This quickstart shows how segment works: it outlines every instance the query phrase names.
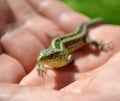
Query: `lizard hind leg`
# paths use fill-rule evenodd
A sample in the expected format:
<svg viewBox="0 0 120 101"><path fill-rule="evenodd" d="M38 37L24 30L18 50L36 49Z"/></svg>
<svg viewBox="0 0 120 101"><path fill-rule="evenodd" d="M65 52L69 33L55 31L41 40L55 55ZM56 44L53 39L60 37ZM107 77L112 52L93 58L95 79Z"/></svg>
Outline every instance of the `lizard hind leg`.
<svg viewBox="0 0 120 101"><path fill-rule="evenodd" d="M109 43L103 44L102 42L98 42L87 37L85 40L85 43L89 44L93 44L96 48L97 46L97 49L106 51L112 48L113 48L113 44L112 41L108 42Z"/></svg>
<svg viewBox="0 0 120 101"><path fill-rule="evenodd" d="M105 45L100 42L98 42L87 37L85 40L85 43L89 44L93 44L96 48L97 46L97 49L102 50L105 48Z"/></svg>

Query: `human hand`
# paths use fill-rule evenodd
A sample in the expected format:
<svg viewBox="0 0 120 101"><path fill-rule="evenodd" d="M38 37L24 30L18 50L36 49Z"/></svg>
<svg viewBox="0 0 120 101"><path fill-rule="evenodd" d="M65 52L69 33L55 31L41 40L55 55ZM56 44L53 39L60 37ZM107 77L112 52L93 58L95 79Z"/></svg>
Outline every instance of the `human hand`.
<svg viewBox="0 0 120 101"><path fill-rule="evenodd" d="M16 23L20 23L18 27L12 31L8 32L1 39L1 44L4 51L1 55L0 60L0 65L1 69L0 74L0 79L1 83L0 90L0 94L2 101L12 101L14 100L31 101L35 100L48 101L49 97L54 101L60 100L64 101L68 100L69 101L83 101L87 100L90 101L103 100L101 101L108 100L120 100L119 95L120 91L119 86L120 82L119 77L119 70L120 62L119 64L120 51L119 53L120 46L119 48L120 27L118 26L107 25L105 24L89 30L89 37L98 41L102 41L105 43L112 41L113 48L107 51L102 51L98 54L89 47L87 46L80 50L74 53L75 61L74 66L69 65L64 68L53 70L47 70L46 74L43 76L38 75L36 71L37 66L35 66L37 57L41 49L48 47L51 40L52 39L45 34L48 33L52 37L56 36L56 35L68 33L74 31L77 26L85 21L90 20L86 16L76 13L65 6L56 0L17 0L17 2L14 0L7 0L14 13L14 14L17 19Z"/></svg>

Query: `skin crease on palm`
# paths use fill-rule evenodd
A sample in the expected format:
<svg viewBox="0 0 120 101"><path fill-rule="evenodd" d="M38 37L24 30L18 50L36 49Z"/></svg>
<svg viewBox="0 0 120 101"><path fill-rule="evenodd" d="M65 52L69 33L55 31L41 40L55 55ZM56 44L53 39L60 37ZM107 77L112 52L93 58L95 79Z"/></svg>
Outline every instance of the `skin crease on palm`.
<svg viewBox="0 0 120 101"><path fill-rule="evenodd" d="M73 32L77 26L85 21L90 19L84 15L79 14L69 8L58 0L5 0L1 0L0 3L1 4L0 8L2 12L4 20L0 18L2 28L0 33L6 32L1 38L0 72L0 101L48 101L50 97L52 101L107 101L120 101L120 66L120 44L119 46L120 40L120 26L114 25L103 24L94 28L91 28L88 33L89 37L100 42L107 43L111 42L111 48L105 51L96 52L92 46L85 46L84 48L73 53L75 59L74 64L75 65L71 64L63 68L53 70L49 69L43 76L38 75L36 71L37 66L36 63L36 59L40 51L41 50L48 47L52 37L62 34ZM2 29L5 28L9 23L9 28L3 31ZM15 23L16 27L10 27ZM10 9L13 15L7 13L10 13ZM13 17L17 20L9 20L14 18Z"/></svg>

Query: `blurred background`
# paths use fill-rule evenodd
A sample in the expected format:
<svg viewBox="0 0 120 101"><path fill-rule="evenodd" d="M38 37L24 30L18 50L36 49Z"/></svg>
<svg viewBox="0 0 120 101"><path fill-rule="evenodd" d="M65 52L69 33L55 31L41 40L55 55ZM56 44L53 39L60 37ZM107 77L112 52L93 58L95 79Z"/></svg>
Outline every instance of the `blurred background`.
<svg viewBox="0 0 120 101"><path fill-rule="evenodd" d="M120 25L120 0L59 0L65 3L69 6L76 11L84 14L90 17L90 18L101 17L107 22L105 23L114 24Z"/></svg>

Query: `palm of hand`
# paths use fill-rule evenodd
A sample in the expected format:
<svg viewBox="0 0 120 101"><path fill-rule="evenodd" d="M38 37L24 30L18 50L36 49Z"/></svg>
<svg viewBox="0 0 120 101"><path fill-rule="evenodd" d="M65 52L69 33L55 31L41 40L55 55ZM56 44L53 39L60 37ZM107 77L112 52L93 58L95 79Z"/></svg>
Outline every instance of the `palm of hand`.
<svg viewBox="0 0 120 101"><path fill-rule="evenodd" d="M47 1L53 3L58 6L60 11L64 8L64 13L67 13L62 15L62 13L58 12L53 14L54 10L52 11L48 10L54 8L54 6L52 7L48 4L46 8L46 12L44 12L44 7L39 10L40 14L36 13L25 1L20 1L19 6L21 2L25 3L25 10L26 16L21 9L18 14L18 8L14 10L15 14L18 18L18 22L23 24L18 28L5 35L1 38L1 42L2 46L6 53L2 54L0 63L2 67L1 72L1 82L6 82L7 84L1 84L1 91L7 93L9 97L10 95L14 95L13 91L17 91L17 95L22 96L22 92L18 93L21 86L19 85L15 85L9 84L15 82L23 85L27 85L27 87L21 87L23 93L27 92L28 94L32 93L28 91L32 89L35 95L31 96L31 99L35 97L37 99L41 98L47 101L47 98L45 98L38 93L42 92L44 94L50 94L51 98L56 101L54 96L58 97L61 96L61 92L69 92L64 94L68 96L72 99L76 98L76 101L80 99L83 100L88 99L92 95L92 101L98 96L97 99L104 98L110 99L112 97L116 97L120 91L119 87L120 81L119 71L120 71L119 65L120 67L120 61L119 57L120 57L119 47L120 27L118 26L104 25L94 28L90 29L89 34L90 37L96 40L101 41L101 39L105 43L112 41L113 48L107 51L102 51L99 53L97 53L90 48L92 47L87 46L80 50L74 53L75 61L74 65L69 65L65 68L58 69L54 70L48 70L46 74L42 76L39 76L36 71L37 66L33 69L36 62L36 58L39 53L39 51L48 46L51 39L44 33L48 33L52 37L56 36L55 32L61 34L70 32L74 30L76 26L85 21L89 19L82 15L75 13L57 1ZM12 8L16 7L8 0ZM50 89L52 90L50 92L43 88ZM72 91L75 94L69 95ZM56 92L54 90L56 89L60 89ZM29 10L30 14L26 14ZM12 93L8 93L9 89ZM110 92L114 90L114 94ZM44 17L39 14L45 15ZM7 90L3 89L7 87ZM78 93L81 96L77 96ZM60 99L66 99L64 97ZM31 1L33 4L35 2ZM30 16L31 18L27 20ZM88 95L88 98L85 96ZM16 96L19 98L21 97Z"/></svg>

